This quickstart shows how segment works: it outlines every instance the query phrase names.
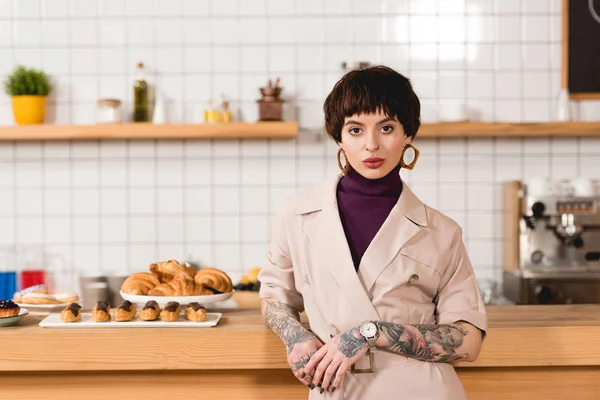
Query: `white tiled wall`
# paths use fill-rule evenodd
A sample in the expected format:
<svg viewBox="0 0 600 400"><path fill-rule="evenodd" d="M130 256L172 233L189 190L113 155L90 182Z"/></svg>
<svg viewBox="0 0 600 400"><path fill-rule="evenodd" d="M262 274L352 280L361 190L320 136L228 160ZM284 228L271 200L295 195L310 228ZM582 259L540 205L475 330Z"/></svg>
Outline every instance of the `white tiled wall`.
<svg viewBox="0 0 600 400"><path fill-rule="evenodd" d="M365 61L390 65L410 77L423 104L423 122L437 121L461 103L467 105L470 118L483 121L553 121L560 80L561 0L133 0L0 0L0 76L4 77L17 64L42 68L52 76L57 86L50 100L48 123L93 124L96 98L109 96L124 99L127 111L132 97L131 83L136 62L143 61L151 71L151 80L168 99L170 122L203 122L203 110L209 99L230 98L237 119L256 121L258 88L270 78L280 77L285 92L287 119L298 119L302 128L298 140L209 140L0 143L0 245L45 249L50 265L69 271L128 271L146 268L152 260L171 258L194 260L220 267L235 275L263 262L271 216L283 199L299 188L321 181L336 171L335 145L321 137L322 101L340 74L340 62ZM423 200L449 214L463 226L469 250L479 278L500 278L500 181L544 175L552 177L598 176L600 142L596 139L417 139L422 156L414 172L404 176ZM576 119L596 120L600 107L596 101L573 105ZM0 94L0 124L13 124L9 97Z"/></svg>

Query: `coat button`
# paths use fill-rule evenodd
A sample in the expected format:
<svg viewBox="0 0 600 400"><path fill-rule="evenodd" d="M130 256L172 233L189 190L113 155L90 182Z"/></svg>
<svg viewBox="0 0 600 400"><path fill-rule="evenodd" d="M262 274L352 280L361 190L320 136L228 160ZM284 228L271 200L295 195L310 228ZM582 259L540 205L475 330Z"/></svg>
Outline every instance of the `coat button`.
<svg viewBox="0 0 600 400"><path fill-rule="evenodd" d="M416 274L412 274L409 278L408 283L412 284L412 283L416 282L419 278L420 277Z"/></svg>

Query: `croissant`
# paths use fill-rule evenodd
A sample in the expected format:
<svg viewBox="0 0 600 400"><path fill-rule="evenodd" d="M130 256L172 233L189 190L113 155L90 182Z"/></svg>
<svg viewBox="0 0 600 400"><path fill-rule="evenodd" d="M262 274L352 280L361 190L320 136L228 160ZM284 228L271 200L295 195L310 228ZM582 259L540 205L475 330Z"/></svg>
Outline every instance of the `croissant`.
<svg viewBox="0 0 600 400"><path fill-rule="evenodd" d="M157 286L148 292L148 295L153 296L191 296L195 295L197 290L196 286L193 281L184 278L180 276L175 279L163 283Z"/></svg>
<svg viewBox="0 0 600 400"><path fill-rule="evenodd" d="M121 287L121 291L125 293L136 295L146 295L152 289L160 284L159 280L152 274L147 272L139 272L133 274L127 278L126 278Z"/></svg>
<svg viewBox="0 0 600 400"><path fill-rule="evenodd" d="M214 268L203 268L196 273L194 277L194 282L199 286L203 286L211 288L223 293L231 292L233 288L233 284L231 279L224 271Z"/></svg>
<svg viewBox="0 0 600 400"><path fill-rule="evenodd" d="M151 272L154 276L158 277L161 283L164 283L177 278L178 277L182 277L189 280L193 281L194 277L188 270L185 265L180 264L175 260L170 260L165 262L159 262L151 264L149 268Z"/></svg>

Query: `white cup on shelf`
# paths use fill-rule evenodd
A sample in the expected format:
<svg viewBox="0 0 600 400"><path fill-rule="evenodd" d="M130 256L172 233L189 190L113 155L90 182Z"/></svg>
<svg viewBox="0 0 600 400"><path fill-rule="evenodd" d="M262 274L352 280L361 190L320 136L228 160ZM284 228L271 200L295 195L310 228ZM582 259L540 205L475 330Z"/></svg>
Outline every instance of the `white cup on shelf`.
<svg viewBox="0 0 600 400"><path fill-rule="evenodd" d="M548 178L539 177L537 178L533 178L529 179L525 182L526 186L527 195L537 197L543 196L547 196L551 195L552 191L550 182L549 182Z"/></svg>
<svg viewBox="0 0 600 400"><path fill-rule="evenodd" d="M592 180L588 178L582 177L571 179L570 183L572 187L574 195L582 197L590 197L594 195L594 185Z"/></svg>

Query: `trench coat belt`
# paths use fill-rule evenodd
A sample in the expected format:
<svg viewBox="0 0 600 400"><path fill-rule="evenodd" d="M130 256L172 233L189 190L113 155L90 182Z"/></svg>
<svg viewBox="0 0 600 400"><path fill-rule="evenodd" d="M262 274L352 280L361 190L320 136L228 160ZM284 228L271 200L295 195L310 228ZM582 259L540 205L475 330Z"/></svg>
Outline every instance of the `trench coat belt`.
<svg viewBox="0 0 600 400"><path fill-rule="evenodd" d="M413 362L417 362L417 360L407 358L407 357L378 349L375 353L371 353L373 358L373 365L375 372L379 369L395 365L405 364ZM354 372L351 369L351 373L360 373L359 371L369 370L371 368L370 357L370 351L367 351L366 355L359 360L354 364Z"/></svg>

